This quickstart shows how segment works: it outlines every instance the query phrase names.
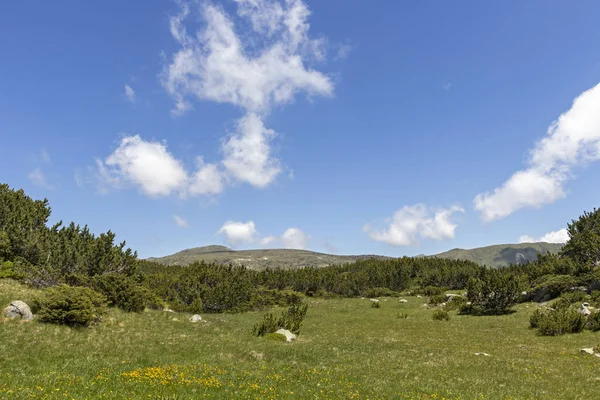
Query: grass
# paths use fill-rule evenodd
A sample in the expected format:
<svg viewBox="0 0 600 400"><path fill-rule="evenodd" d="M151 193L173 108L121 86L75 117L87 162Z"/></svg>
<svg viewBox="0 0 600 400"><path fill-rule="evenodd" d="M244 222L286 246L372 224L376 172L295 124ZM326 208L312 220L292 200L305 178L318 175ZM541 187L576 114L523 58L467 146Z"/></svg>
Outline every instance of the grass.
<svg viewBox="0 0 600 400"><path fill-rule="evenodd" d="M193 399L198 398L241 399L411 399L485 399L596 398L600 392L600 358L578 354L578 348L600 345L600 334L591 332L555 337L541 337L529 328L529 316L536 306L532 304L519 305L512 315L477 317L453 315L449 321L433 321L433 309L423 308L423 299L405 297L409 303L400 304L397 299L381 299L381 309L372 309L369 299L309 300L310 308L298 339L291 344L252 336L251 329L264 313L203 315L207 323L189 323L189 315L152 311L129 315L113 308L105 322L92 328L77 329L40 323L3 320L0 324L0 398L45 398L50 399L123 398ZM9 280L0 281L0 306L17 299L30 300L36 293ZM476 352L489 353L489 357L474 356ZM407 314L408 318L397 318L399 313Z"/></svg>

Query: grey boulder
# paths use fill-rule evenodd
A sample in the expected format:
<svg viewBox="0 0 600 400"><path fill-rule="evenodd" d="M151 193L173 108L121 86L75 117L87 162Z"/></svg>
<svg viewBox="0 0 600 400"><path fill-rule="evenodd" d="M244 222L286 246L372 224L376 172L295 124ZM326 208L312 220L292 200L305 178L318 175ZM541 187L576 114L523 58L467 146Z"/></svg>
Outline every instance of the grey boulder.
<svg viewBox="0 0 600 400"><path fill-rule="evenodd" d="M297 337L297 336L288 330L284 329L280 329L275 332L275 333L280 334L286 337L286 341L289 342L290 342L296 339Z"/></svg>
<svg viewBox="0 0 600 400"><path fill-rule="evenodd" d="M4 315L8 318L20 318L23 320L31 320L34 318L29 306L25 302L21 301L12 301L9 306L4 309Z"/></svg>

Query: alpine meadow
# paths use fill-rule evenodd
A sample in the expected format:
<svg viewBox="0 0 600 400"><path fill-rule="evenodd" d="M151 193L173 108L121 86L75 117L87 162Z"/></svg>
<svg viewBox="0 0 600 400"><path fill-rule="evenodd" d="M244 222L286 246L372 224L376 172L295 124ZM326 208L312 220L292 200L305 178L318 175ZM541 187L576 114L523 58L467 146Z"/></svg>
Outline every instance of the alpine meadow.
<svg viewBox="0 0 600 400"><path fill-rule="evenodd" d="M6 2L0 5L0 200L0 399L314 399L417 400L600 399L600 108L600 3L590 1L468 2L364 2L357 0L181 0L157 2L107 0L79 2Z"/></svg>

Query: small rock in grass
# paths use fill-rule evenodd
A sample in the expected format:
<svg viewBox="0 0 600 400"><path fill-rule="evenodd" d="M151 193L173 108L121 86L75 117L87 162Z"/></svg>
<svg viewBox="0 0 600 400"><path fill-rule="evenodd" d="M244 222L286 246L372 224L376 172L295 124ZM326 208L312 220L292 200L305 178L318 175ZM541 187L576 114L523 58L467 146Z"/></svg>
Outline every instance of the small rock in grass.
<svg viewBox="0 0 600 400"><path fill-rule="evenodd" d="M415 296L418 298L422 298L422 296L420 295Z"/></svg>
<svg viewBox="0 0 600 400"><path fill-rule="evenodd" d="M370 301L376 303L380 302L379 301L379 299L375 299L371 298Z"/></svg>
<svg viewBox="0 0 600 400"><path fill-rule="evenodd" d="M191 317L190 317L189 321L194 323L199 322L205 322L199 314L196 314Z"/></svg>
<svg viewBox="0 0 600 400"><path fill-rule="evenodd" d="M9 306L4 309L4 313L7 318L20 318L27 321L33 319L33 315L29 306L25 302L16 300L18 301L12 301Z"/></svg>
<svg viewBox="0 0 600 400"><path fill-rule="evenodd" d="M402 303L408 303L408 300L404 299L400 299L399 302Z"/></svg>
<svg viewBox="0 0 600 400"><path fill-rule="evenodd" d="M274 333L276 333L285 336L287 342L290 342L296 339L297 337L297 336L288 330L284 329L279 329L279 330Z"/></svg>
<svg viewBox="0 0 600 400"><path fill-rule="evenodd" d="M478 352L474 354L477 356L483 356L487 357L491 356L487 353L483 352Z"/></svg>
<svg viewBox="0 0 600 400"><path fill-rule="evenodd" d="M593 349L594 348L583 348L579 350L579 353L586 353L592 355L596 354L595 353Z"/></svg>

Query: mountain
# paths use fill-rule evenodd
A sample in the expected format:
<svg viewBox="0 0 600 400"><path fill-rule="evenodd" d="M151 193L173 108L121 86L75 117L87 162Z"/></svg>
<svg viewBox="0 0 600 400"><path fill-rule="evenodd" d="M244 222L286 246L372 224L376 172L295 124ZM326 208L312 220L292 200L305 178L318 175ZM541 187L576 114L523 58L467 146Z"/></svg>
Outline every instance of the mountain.
<svg viewBox="0 0 600 400"><path fill-rule="evenodd" d="M222 264L230 264L243 265L251 269L260 270L267 268L298 268L306 266L313 266L322 267L335 264L345 264L368 258L376 258L385 259L390 257L374 255L334 255L303 250L282 249L234 250L224 246L213 245L184 250L168 256L148 259L165 265L186 265L197 261L214 262ZM428 256L420 255L416 257L431 257L466 260L496 268L504 267L513 264L518 264L535 260L539 253L558 252L562 246L561 244L543 243L524 243L522 244L510 244L496 245L472 249L455 249L439 254Z"/></svg>
<svg viewBox="0 0 600 400"><path fill-rule="evenodd" d="M539 253L545 254L549 252L556 253L562 248L562 244L539 242L537 243L505 244L501 245L495 245L471 249L453 249L446 252L431 256L431 257L466 260L472 261L481 265L485 265L494 268L499 268L508 266L511 264L522 264L528 261L534 261Z"/></svg>
<svg viewBox="0 0 600 400"><path fill-rule="evenodd" d="M344 256L321 253L304 250L278 249L242 250L236 251L224 246L206 246L197 248L187 249L168 256L157 258L148 258L148 260L167 265L186 265L197 261L214 262L222 264L232 264L243 265L249 268L259 270L278 267L283 268L297 268L307 266L313 266L322 267L335 264L345 264L354 262L359 259L374 258L390 258L376 255L354 255Z"/></svg>

